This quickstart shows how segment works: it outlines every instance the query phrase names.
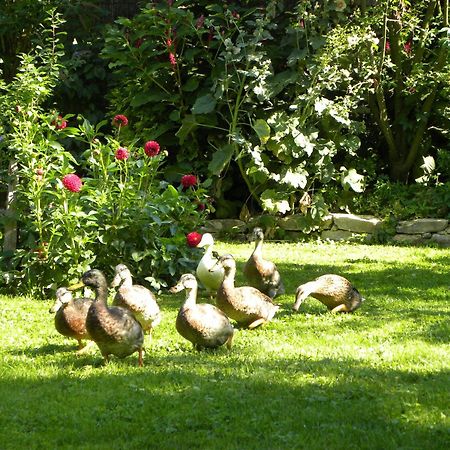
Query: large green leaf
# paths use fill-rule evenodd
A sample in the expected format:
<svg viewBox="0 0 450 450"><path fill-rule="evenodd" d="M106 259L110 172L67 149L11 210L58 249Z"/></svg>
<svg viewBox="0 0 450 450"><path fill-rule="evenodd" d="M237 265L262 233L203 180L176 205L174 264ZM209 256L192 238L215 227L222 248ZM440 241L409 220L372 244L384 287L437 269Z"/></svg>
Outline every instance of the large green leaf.
<svg viewBox="0 0 450 450"><path fill-rule="evenodd" d="M230 161L234 153L234 147L230 144L226 144L217 150L213 155L213 157L208 166L210 172L215 175L219 175L226 166Z"/></svg>
<svg viewBox="0 0 450 450"><path fill-rule="evenodd" d="M262 144L266 144L270 137L270 128L266 121L262 119L257 119L252 126L255 131L260 139L261 143Z"/></svg>
<svg viewBox="0 0 450 450"><path fill-rule="evenodd" d="M210 113L214 110L216 105L216 101L212 95L211 94L207 94L196 99L196 100L192 108L192 113L195 114L206 114Z"/></svg>
<svg viewBox="0 0 450 450"><path fill-rule="evenodd" d="M194 115L186 115L182 121L182 124L180 128L176 133L177 138L178 137L180 144L183 144L188 135L192 132L197 128L198 124Z"/></svg>

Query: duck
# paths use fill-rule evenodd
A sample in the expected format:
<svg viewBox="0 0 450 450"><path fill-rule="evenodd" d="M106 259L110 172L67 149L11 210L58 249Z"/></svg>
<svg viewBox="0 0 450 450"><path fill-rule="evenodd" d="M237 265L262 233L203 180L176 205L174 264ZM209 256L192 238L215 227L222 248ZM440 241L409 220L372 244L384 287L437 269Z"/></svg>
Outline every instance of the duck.
<svg viewBox="0 0 450 450"><path fill-rule="evenodd" d="M255 247L251 255L244 265L243 272L245 278L248 284L254 287L272 298L274 298L285 293L284 285L279 271L278 270L276 265L271 261L264 259L262 252L264 237L264 233L262 228L256 227L253 231L251 238L255 243Z"/></svg>
<svg viewBox="0 0 450 450"><path fill-rule="evenodd" d="M55 314L54 321L56 330L62 335L67 337L76 339L78 343L78 350L81 350L85 347L84 340L91 340L90 336L86 329L86 319L88 311L93 302L93 299L87 298L73 298L72 292L65 287L60 287L55 292L56 299L53 305L49 310L49 313Z"/></svg>
<svg viewBox="0 0 450 450"><path fill-rule="evenodd" d="M279 305L274 304L271 298L254 287L249 286L235 287L236 262L232 255L226 254L219 258L218 262L224 269L224 278L217 291L216 302L217 306L230 318L234 320L241 326L252 329L272 320L275 314L279 310Z"/></svg>
<svg viewBox="0 0 450 450"><path fill-rule="evenodd" d="M155 296L150 290L143 286L139 285L133 285L132 275L126 264L118 264L115 268L115 276L111 283L111 287L118 287L112 305L126 308L132 312L141 325L144 331L151 335L153 328L157 326L161 321L161 312Z"/></svg>
<svg viewBox="0 0 450 450"><path fill-rule="evenodd" d="M108 291L108 286L104 273L97 269L91 269L84 273L79 283L69 287L71 291L79 288L83 286L89 286L95 291L96 295L94 300L88 311L86 319L86 330L99 348L105 363L108 363L110 355L114 355L120 358L126 357L138 351L138 363L141 368L143 365L143 360L142 355L143 351L144 333L141 325L134 316L128 309L118 306L108 307L107 303Z"/></svg>
<svg viewBox="0 0 450 450"><path fill-rule="evenodd" d="M292 308L297 312L303 301L309 296L315 298L325 305L332 313L345 312L352 312L359 308L364 300L365 300L356 288L352 284L348 279L336 274L325 274L299 286L296 291L296 300Z"/></svg>
<svg viewBox="0 0 450 450"><path fill-rule="evenodd" d="M196 277L192 274L187 273L182 275L176 285L168 290L172 293L178 293L185 289L186 293L185 300L179 310L176 320L176 329L181 336L192 343L195 349L199 350L205 348L217 348L225 344L229 350L231 349L234 333L234 329L230 322L229 318L217 307L208 303L196 303L198 284Z"/></svg>
<svg viewBox="0 0 450 450"><path fill-rule="evenodd" d="M204 286L210 296L215 294L222 282L224 277L224 268L217 264L218 258L218 254L213 250L214 242L213 236L209 233L205 233L196 247L205 248L205 252L200 260L196 269L196 275L201 284Z"/></svg>

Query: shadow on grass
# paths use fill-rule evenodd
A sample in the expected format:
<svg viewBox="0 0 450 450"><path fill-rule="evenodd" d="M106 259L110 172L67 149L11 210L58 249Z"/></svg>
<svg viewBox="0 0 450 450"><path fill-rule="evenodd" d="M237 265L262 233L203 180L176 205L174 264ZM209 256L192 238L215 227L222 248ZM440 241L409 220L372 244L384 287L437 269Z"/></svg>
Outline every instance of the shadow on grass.
<svg viewBox="0 0 450 450"><path fill-rule="evenodd" d="M24 379L0 379L2 426L0 447L5 450L15 448L168 448L261 449L296 448L321 449L325 448L392 449L448 449L450 435L442 416L447 406L445 397L450 379L449 371L426 374L371 368L356 360L324 358L314 360L304 357L243 361L240 355L196 353L187 352L183 354L147 357L145 368L123 367L131 362L113 361L111 367L93 368L90 364L92 357L82 356L71 371L53 379L31 380ZM108 371L127 371L113 374Z"/></svg>

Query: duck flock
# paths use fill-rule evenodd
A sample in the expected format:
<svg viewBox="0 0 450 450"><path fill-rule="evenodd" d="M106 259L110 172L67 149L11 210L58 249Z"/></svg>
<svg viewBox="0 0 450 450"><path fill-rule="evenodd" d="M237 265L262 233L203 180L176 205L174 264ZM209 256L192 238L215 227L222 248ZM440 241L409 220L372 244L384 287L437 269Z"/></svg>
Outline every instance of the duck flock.
<svg viewBox="0 0 450 450"><path fill-rule="evenodd" d="M252 238L255 243L254 249L244 266L243 272L246 282L245 286L235 287L236 262L231 254L218 255L214 250L213 235L193 233L196 239L190 241L188 236L188 243L204 249L204 253L198 264L195 274L183 274L176 285L170 288L171 293L185 292L185 300L179 310L175 324L178 333L193 344L195 349L215 348L225 345L231 349L235 329L232 322L241 328L253 329L272 320L280 307L273 299L285 293L282 277L275 264L263 257L264 234L262 228L254 228ZM151 334L153 329L161 322L161 312L155 295L143 286L133 284L131 271L123 263L115 267L115 276L110 286L117 289L112 305L108 306L108 283L103 273L96 269L86 271L77 285L59 288L56 292L56 300L50 311L55 314L55 327L60 334L78 340L79 352L84 350L84 340L92 340L98 347L106 363L111 355L123 358L137 352L139 365L143 365L144 333ZM325 305L333 313L355 311L365 299L347 279L335 274L326 274L297 287L293 308L296 312L308 296L314 297ZM95 298L73 298L72 292L86 286L95 291ZM197 303L197 293L199 284L206 289L212 301L215 296L215 303Z"/></svg>

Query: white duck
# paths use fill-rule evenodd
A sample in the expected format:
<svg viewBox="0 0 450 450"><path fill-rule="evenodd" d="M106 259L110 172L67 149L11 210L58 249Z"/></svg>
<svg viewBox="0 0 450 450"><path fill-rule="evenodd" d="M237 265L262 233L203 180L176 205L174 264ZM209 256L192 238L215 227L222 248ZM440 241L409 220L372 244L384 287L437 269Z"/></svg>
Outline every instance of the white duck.
<svg viewBox="0 0 450 450"><path fill-rule="evenodd" d="M145 287L140 285L133 285L131 272L125 264L120 264L115 267L115 276L110 287L119 287L113 301L113 305L124 307L132 312L140 323L144 331L152 332L153 328L159 324L161 320L161 314L159 306L153 293Z"/></svg>
<svg viewBox="0 0 450 450"><path fill-rule="evenodd" d="M197 247L205 248L205 252L198 265L196 270L196 274L198 279L208 292L210 295L214 295L224 279L224 268L219 264L217 264L218 260L218 256L214 251L213 253L214 239L210 233L204 233Z"/></svg>
<svg viewBox="0 0 450 450"><path fill-rule="evenodd" d="M191 342L197 350L204 348L216 348L226 343L228 349L231 348L234 330L227 316L218 308L212 304L204 303L197 304L196 302L198 285L195 276L191 274L183 274L177 284L170 289L170 293L177 293L182 290L186 290L186 295L185 300L179 311L176 321L176 328L180 335Z"/></svg>

